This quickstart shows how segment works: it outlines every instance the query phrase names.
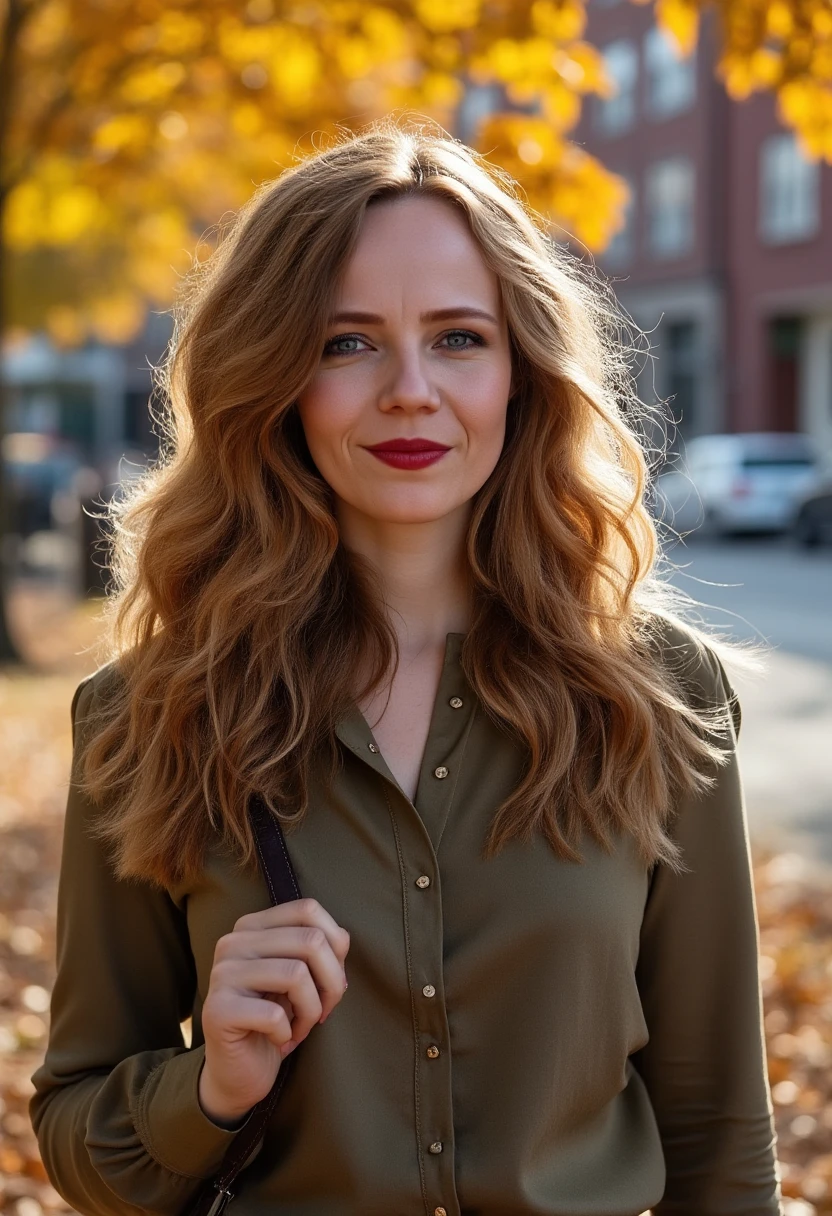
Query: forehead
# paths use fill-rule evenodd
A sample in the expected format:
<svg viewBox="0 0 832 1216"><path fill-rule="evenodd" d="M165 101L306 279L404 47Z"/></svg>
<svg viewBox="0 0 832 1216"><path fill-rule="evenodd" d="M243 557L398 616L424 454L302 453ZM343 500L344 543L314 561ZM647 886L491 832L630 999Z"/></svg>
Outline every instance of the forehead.
<svg viewBox="0 0 832 1216"><path fill-rule="evenodd" d="M340 303L358 303L352 297L362 294L407 296L413 298L464 291L495 307L499 304L499 285L497 277L487 264L462 212L451 202L425 196L406 197L370 204L364 217L356 246L344 272L339 293Z"/></svg>

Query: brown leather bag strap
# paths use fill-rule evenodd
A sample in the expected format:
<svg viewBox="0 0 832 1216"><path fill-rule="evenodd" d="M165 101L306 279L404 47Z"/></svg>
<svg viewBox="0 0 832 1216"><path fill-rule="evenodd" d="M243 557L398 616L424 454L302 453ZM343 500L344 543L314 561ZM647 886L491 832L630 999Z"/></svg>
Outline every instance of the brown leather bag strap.
<svg viewBox="0 0 832 1216"><path fill-rule="evenodd" d="M247 1120L230 1146L219 1170L214 1178L205 1182L187 1211L186 1216L219 1216L234 1195L232 1184L261 1139L279 1098L298 1051L300 1044L281 1064L272 1090L253 1107ZM273 905L301 898L299 887L292 867L280 825L258 795L250 799L248 809L260 862Z"/></svg>

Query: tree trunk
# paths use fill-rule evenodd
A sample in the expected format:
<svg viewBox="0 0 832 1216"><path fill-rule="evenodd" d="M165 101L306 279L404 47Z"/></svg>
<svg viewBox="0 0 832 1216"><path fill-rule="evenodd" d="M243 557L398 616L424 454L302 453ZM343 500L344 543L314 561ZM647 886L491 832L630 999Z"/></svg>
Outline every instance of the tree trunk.
<svg viewBox="0 0 832 1216"><path fill-rule="evenodd" d="M8 491L4 460L0 457L0 665L21 664L22 658L9 629L8 618L8 574L2 552L2 542L7 533L10 516ZM4 195L0 190L0 352L5 328L5 289L3 230ZM9 394L3 364L0 357L0 456L2 456L2 445L7 426ZM2 158L2 145L0 145L0 158Z"/></svg>
<svg viewBox="0 0 832 1216"><path fill-rule="evenodd" d="M6 176L6 141L11 118L11 109L15 83L14 78L15 53L25 14L19 0L8 0L3 27L0 31L0 664L18 664L23 661L8 627L8 582L2 543L8 528L10 512L2 449L7 427L9 394L2 359L2 344L5 331L6 305L6 284L3 233L3 222L8 189L8 180Z"/></svg>

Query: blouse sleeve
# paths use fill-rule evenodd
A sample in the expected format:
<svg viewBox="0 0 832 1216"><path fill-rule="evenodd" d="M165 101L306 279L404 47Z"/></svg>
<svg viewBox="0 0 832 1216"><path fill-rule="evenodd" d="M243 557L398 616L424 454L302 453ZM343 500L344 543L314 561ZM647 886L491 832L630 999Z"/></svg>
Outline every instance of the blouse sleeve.
<svg viewBox="0 0 832 1216"><path fill-rule="evenodd" d="M716 785L705 794L684 799L671 832L681 847L688 872L678 876L659 863L653 872L642 925L637 980L650 1040L632 1059L645 1083L656 1115L666 1163L666 1188L662 1200L652 1209L655 1216L780 1216L781 1209L772 1108L767 1074L758 963L759 938L745 807L735 751L741 719L739 701L716 654L706 648L706 694L731 708L728 764L718 769Z"/></svg>
<svg viewBox="0 0 832 1216"><path fill-rule="evenodd" d="M198 1083L205 1047L186 1048L179 1023L192 1013L196 975L185 915L161 887L116 880L100 844L85 831L94 809L74 784L79 750L76 730L90 708L95 676L78 686L72 704L74 759L66 813L57 904L57 975L52 995L49 1039L44 1061L34 1074L29 1111L47 1175L58 1193L83 1216L127 1216L131 1213L180 1214L200 1187L200 1180L213 1174L240 1128L229 1130L217 1126L203 1112L198 1101Z"/></svg>

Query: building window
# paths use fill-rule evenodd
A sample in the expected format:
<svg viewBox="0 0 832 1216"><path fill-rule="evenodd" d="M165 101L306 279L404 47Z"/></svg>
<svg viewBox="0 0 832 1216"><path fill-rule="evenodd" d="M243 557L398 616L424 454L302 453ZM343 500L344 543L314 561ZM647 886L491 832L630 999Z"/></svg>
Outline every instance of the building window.
<svg viewBox="0 0 832 1216"><path fill-rule="evenodd" d="M647 95L647 111L656 118L665 118L691 108L695 102L696 88L696 62L695 49L683 58L673 39L658 27L654 26L646 33L644 41L644 54Z"/></svg>
<svg viewBox="0 0 832 1216"><path fill-rule="evenodd" d="M696 408L697 382L702 360L699 355L698 326L694 321L678 321L667 324L667 388L672 399L670 403L675 423L680 426L684 435L689 437L697 432Z"/></svg>
<svg viewBox="0 0 832 1216"><path fill-rule="evenodd" d="M506 106L506 98L502 86L494 83L479 85L469 82L464 86L464 92L457 108L455 126L455 135L465 142L475 143L480 125L495 112Z"/></svg>
<svg viewBox="0 0 832 1216"><path fill-rule="evenodd" d="M816 234L819 227L819 162L811 160L801 152L796 136L791 133L779 133L764 139L760 149L760 237L768 243L785 243L808 238Z"/></svg>
<svg viewBox="0 0 832 1216"><path fill-rule="evenodd" d="M607 248L603 251L601 258L605 266L618 267L630 261L634 252L636 220L636 188L635 179L628 173L618 174L626 181L630 194L624 210L625 220L624 225L613 237Z"/></svg>
<svg viewBox="0 0 832 1216"><path fill-rule="evenodd" d="M692 161L685 157L679 156L656 162L647 170L646 193L648 246L653 255L664 258L680 256L692 250L694 242L694 201L695 181Z"/></svg>
<svg viewBox="0 0 832 1216"><path fill-rule="evenodd" d="M636 114L636 90L638 74L638 51L631 40L623 39L608 44L603 53L604 64L616 90L614 95L606 99L596 98L595 124L598 130L608 134L615 134L633 126Z"/></svg>

